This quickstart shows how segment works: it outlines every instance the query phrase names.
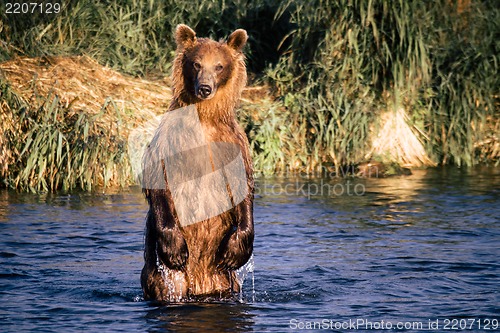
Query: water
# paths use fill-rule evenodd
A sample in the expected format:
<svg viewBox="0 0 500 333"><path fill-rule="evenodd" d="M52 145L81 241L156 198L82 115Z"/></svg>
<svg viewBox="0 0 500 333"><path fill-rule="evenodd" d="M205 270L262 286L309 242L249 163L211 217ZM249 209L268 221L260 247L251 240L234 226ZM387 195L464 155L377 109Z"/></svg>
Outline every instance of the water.
<svg viewBox="0 0 500 333"><path fill-rule="evenodd" d="M497 329L500 310L500 168L476 168L471 170L441 169L414 172L413 176L385 179L333 179L273 178L259 179L255 210L256 236L254 256L255 270L255 296L252 292L250 275L245 280L243 302L160 306L142 301L139 278L142 262L144 219L147 208L144 198L138 189L105 194L38 195L0 191L0 331L5 332L188 332L192 331L205 332L285 332L314 327L327 331L381 331L389 325L407 325L405 332L420 332L418 325L439 332L466 323L468 332L485 331L485 325ZM346 193L349 187L360 195Z"/></svg>

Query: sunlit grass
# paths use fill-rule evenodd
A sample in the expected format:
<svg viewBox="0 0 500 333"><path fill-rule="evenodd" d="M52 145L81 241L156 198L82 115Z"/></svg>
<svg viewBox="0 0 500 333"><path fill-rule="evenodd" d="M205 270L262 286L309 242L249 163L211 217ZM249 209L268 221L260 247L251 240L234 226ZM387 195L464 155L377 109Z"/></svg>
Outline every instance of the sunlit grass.
<svg viewBox="0 0 500 333"><path fill-rule="evenodd" d="M498 41L500 9L491 1L434 1L332 0L298 1L198 1L118 0L105 2L85 0L69 1L60 15L6 16L2 10L0 29L0 61L19 56L36 56L85 54L105 65L125 73L158 78L169 74L175 48L172 33L178 23L189 24L204 36L219 38L239 27L246 28L251 36L247 50L249 69L265 70L251 75L269 86L273 94L261 99L243 103L237 116L249 135L256 170L268 173L291 170L311 172L324 167L338 171L343 167L373 160L415 165L453 164L459 166L468 166L480 163L500 164L499 76L498 69L500 59ZM123 184L130 180L129 167L123 144L127 138L127 125L122 113L131 111L115 105L112 98L101 101L103 107L97 112L79 112L56 92L48 90L28 96L13 91L2 77L0 145L0 173L5 186L39 191L80 187L88 190L98 185Z"/></svg>

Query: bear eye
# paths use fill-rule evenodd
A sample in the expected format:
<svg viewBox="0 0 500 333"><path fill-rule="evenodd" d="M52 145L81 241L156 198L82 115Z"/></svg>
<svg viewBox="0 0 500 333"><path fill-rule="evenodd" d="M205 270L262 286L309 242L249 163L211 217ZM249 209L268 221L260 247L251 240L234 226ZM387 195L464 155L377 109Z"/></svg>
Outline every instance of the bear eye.
<svg viewBox="0 0 500 333"><path fill-rule="evenodd" d="M193 66L195 69L196 70L200 70L201 68L201 64L199 62L195 62L194 61Z"/></svg>
<svg viewBox="0 0 500 333"><path fill-rule="evenodd" d="M217 72L219 72L223 70L223 65L219 64L215 66L215 68Z"/></svg>

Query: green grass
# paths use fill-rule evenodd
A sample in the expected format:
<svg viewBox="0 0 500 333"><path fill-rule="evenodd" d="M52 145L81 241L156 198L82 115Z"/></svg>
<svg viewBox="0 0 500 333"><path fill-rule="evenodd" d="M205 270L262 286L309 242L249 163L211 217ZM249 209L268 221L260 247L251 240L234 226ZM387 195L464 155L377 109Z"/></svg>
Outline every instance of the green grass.
<svg viewBox="0 0 500 333"><path fill-rule="evenodd" d="M251 60L253 70L260 70L269 59L277 59L278 55L276 47L284 33L287 22L278 25L272 20L278 4L273 0L262 0L251 2L240 0L233 1L217 0L120 0L108 1L77 0L63 2L63 10L58 15L9 15L5 13L5 4L0 4L0 18L3 22L4 29L0 31L0 40L8 42L0 47L0 59L7 59L16 53L30 56L87 54L101 63L131 74L142 75L151 72L169 73L175 49L172 32L179 23L188 24L205 37L219 38L230 34L234 29L243 27L248 30L250 37L247 53ZM270 29L274 29L275 37L269 34Z"/></svg>
<svg viewBox="0 0 500 333"><path fill-rule="evenodd" d="M277 66L267 72L270 82L276 86L288 112L283 122L293 127L306 126L307 139L302 152L310 157L308 167L332 162L337 166L360 163L370 144L370 133L377 125L381 114L388 109L405 109L425 141L429 155L439 163L469 166L482 162L498 163L498 154L487 154L491 147L479 146L474 142L498 142L499 113L498 109L499 79L498 73L499 55L498 42L499 8L486 1L475 1L461 13L451 1L437 1L433 2L368 0L320 1L305 2L292 0L282 4L278 14L289 12L294 29L288 34L289 46Z"/></svg>
<svg viewBox="0 0 500 333"><path fill-rule="evenodd" d="M7 15L1 4L0 61L19 55L30 56L85 54L122 72L142 76L153 73L164 75L169 73L175 49L172 33L177 24L186 23L204 36L215 38L226 36L235 28L242 27L249 31L248 66L260 82L267 82L276 98L245 105L238 115L249 136L257 170L265 172L304 171L311 172L325 168L339 171L344 166L364 162L384 113L403 108L429 155L436 163L469 166L481 163L500 164L499 77L500 48L499 39L500 9L493 1L455 1L315 0L308 2L293 0L277 2L268 0L248 1L199 0L195 1L124 0L104 1L77 0L65 3L64 11L57 15ZM35 102L16 96L2 80L2 156L7 163L2 168L2 180L6 186L33 190L70 189L76 186L89 190L97 184L126 183L128 163L123 147L125 137L120 129L120 112L110 100L97 115L77 114L60 103L56 95L36 96Z"/></svg>

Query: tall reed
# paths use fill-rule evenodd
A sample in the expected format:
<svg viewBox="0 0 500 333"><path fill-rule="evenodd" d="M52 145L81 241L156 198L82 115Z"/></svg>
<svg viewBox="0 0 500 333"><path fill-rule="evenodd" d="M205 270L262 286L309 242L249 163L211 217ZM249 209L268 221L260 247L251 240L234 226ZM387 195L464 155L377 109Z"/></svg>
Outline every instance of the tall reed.
<svg viewBox="0 0 500 333"><path fill-rule="evenodd" d="M69 190L79 187L85 190L90 190L98 186L125 185L130 178L130 168L126 152L126 140L120 133L120 116L118 109L111 100L107 100L98 114L93 115L83 112L75 112L63 105L55 95L43 96L36 96L29 103L14 93L7 84L1 81L2 113L11 115L9 122L2 125L3 137L7 139L3 144L1 158L6 162L14 162L7 171L2 173L2 180L5 186L34 192L51 191L58 189ZM10 152L10 156L2 152Z"/></svg>
<svg viewBox="0 0 500 333"><path fill-rule="evenodd" d="M246 28L250 36L250 46L247 52L250 59L250 67L259 71L269 59L277 59L276 45L285 33L286 22L279 25L272 20L278 4L271 0L261 0L249 2L245 0L226 1L222 0L116 0L110 1L76 0L63 2L63 10L58 15L28 15L18 16L5 14L5 10L0 11L0 19L3 23L4 29L0 29L0 40L5 40L4 45L0 44L0 59L7 59L14 54L33 56L75 54L87 54L101 63L131 74L143 74L153 72L168 73L174 56L175 46L172 33L177 25L181 23L188 24L205 37L219 38L227 35L237 28ZM270 34L273 28L274 36Z"/></svg>
<svg viewBox="0 0 500 333"><path fill-rule="evenodd" d="M429 92L423 96L422 103L428 107L425 117L428 123L427 133L431 138L432 149L438 154L443 164L452 163L458 165L470 166L482 162L492 161L498 165L500 161L499 144L500 117L499 106L500 78L498 74L500 58L500 49L498 41L500 21L500 9L491 2L466 2L465 8L449 8L446 4L436 8L436 11L446 11L451 14L440 16L440 30L429 31L432 50L433 76L432 84L428 88Z"/></svg>
<svg viewBox="0 0 500 333"><path fill-rule="evenodd" d="M488 158L477 150L488 150L488 145L497 144L499 139L493 132L499 128L498 99L499 82L498 73L499 54L497 41L499 8L486 1L462 1L458 3L446 0L432 2L412 1L350 0L337 1L321 0L306 2L291 0L282 4L276 15L289 14L294 28L289 35L289 47L277 66L266 73L280 94L287 109L285 122L295 128L305 125L305 143L303 153L309 157L307 168L333 163L336 167L361 162L370 142L369 132L376 131L381 112L403 108L426 144L429 154L442 164L472 165ZM498 152L492 152L489 159L498 162ZM276 163L270 156L268 164Z"/></svg>

